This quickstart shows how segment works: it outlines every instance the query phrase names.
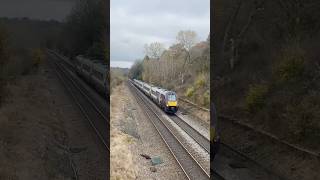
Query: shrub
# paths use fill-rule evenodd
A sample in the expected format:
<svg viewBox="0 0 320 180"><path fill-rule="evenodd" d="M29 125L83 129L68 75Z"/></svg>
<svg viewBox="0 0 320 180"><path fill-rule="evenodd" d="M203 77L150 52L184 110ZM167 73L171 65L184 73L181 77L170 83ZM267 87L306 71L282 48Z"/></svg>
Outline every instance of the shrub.
<svg viewBox="0 0 320 180"><path fill-rule="evenodd" d="M199 87L204 87L206 83L205 75L203 74L199 74L201 75L198 75L195 83L196 87L201 88Z"/></svg>
<svg viewBox="0 0 320 180"><path fill-rule="evenodd" d="M45 55L42 49L36 48L38 49L35 49L31 50L32 59L32 63L34 67L38 67L44 60L45 59Z"/></svg>
<svg viewBox="0 0 320 180"><path fill-rule="evenodd" d="M207 107L210 103L210 93L208 89L204 94L203 97L203 105Z"/></svg>
<svg viewBox="0 0 320 180"><path fill-rule="evenodd" d="M265 101L268 90L268 87L265 85L261 84L258 84L254 85L250 85L248 93L245 99L245 106L247 111L251 113L253 113L261 109L262 109L265 104Z"/></svg>
<svg viewBox="0 0 320 180"><path fill-rule="evenodd" d="M299 77L303 74L304 70L304 60L302 59L296 58L292 58L294 59L288 59L282 62L278 67L277 71L279 80L283 81L287 81L298 78Z"/></svg>
<svg viewBox="0 0 320 180"><path fill-rule="evenodd" d="M305 62L304 53L302 49L298 47L288 47L284 52L282 56L282 60L275 68L276 78L282 82L284 82L296 79L302 76L305 68Z"/></svg>
<svg viewBox="0 0 320 180"><path fill-rule="evenodd" d="M195 90L193 86L189 87L186 91L185 96L190 97L192 97L194 94Z"/></svg>

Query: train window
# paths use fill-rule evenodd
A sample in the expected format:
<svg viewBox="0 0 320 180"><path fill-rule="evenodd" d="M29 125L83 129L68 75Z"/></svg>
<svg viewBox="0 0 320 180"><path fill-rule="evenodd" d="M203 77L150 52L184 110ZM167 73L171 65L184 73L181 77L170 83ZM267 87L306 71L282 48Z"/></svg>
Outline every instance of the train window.
<svg viewBox="0 0 320 180"><path fill-rule="evenodd" d="M176 101L176 95L174 94L169 94L168 96L168 100L171 101Z"/></svg>

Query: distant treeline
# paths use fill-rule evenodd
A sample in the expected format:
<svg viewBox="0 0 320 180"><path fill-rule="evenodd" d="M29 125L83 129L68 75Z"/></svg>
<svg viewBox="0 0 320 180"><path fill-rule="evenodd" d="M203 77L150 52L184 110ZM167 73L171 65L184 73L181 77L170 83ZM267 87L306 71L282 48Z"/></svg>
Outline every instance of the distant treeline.
<svg viewBox="0 0 320 180"><path fill-rule="evenodd" d="M107 10L106 1L102 0L79 0L76 4L71 13L66 17L66 21L63 25L61 32L58 38L53 37L47 40L47 46L55 48L59 50L68 56L73 57L77 55L82 54L94 59L98 59L103 60L107 62L109 48L107 44L108 40L107 23Z"/></svg>

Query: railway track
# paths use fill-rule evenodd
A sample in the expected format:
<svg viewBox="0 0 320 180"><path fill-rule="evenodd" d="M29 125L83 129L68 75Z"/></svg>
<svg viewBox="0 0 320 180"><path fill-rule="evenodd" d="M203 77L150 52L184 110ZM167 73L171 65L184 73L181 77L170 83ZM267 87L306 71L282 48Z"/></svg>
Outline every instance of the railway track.
<svg viewBox="0 0 320 180"><path fill-rule="evenodd" d="M109 128L108 118L106 116L106 110L102 107L98 107L94 101L89 95L92 94L91 90L82 83L77 77L60 62L56 59L60 57L54 56L57 58L52 62L50 63L59 78L78 106L81 112L88 121L98 137L104 148L108 151L110 151L109 144L108 130ZM47 52L51 55L55 55L49 52Z"/></svg>
<svg viewBox="0 0 320 180"><path fill-rule="evenodd" d="M258 162L250 158L244 154L221 142L220 147L220 151L217 155L213 164L216 164L212 168L211 172L217 176L216 179L227 180L231 180L235 179L240 180L257 180L255 179L264 180L287 180L287 179L276 173L268 169L263 166Z"/></svg>
<svg viewBox="0 0 320 180"><path fill-rule="evenodd" d="M184 120L179 117L175 115L169 117L181 128L192 138L204 149L209 153L210 153L210 143L209 139L208 139L200 133L190 125L184 121Z"/></svg>
<svg viewBox="0 0 320 180"><path fill-rule="evenodd" d="M298 146L285 141L280 139L274 135L262 130L257 129L252 126L248 124L246 124L232 118L222 115L221 115L217 117L221 120L223 120L228 121L235 125L240 127L254 132L264 136L268 138L273 140L275 142L279 143L288 147L292 149L314 157L320 158L320 152L315 152L311 150L304 148Z"/></svg>
<svg viewBox="0 0 320 180"><path fill-rule="evenodd" d="M146 116L148 117L169 149L171 153L183 171L185 175L188 179L209 179L210 177L208 173L204 170L196 159L190 154L188 150L174 134L166 124L161 117L161 115L151 107L149 103L142 94L135 86L128 82L129 87L133 93L138 103L144 108Z"/></svg>
<svg viewBox="0 0 320 180"><path fill-rule="evenodd" d="M192 102L190 102L190 101L180 97L178 97L178 99L192 106L204 111L209 112L210 112L210 109L205 108L198 105Z"/></svg>

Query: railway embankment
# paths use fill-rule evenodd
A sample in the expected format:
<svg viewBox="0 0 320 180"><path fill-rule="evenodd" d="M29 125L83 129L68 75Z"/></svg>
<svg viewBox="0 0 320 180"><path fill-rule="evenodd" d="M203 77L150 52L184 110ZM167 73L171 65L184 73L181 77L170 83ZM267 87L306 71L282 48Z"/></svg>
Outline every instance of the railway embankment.
<svg viewBox="0 0 320 180"><path fill-rule="evenodd" d="M119 84L121 85L114 87L110 98L111 102L111 138L110 142L111 146L110 150L111 158L111 175L113 178L136 179L175 179L179 180L184 178L183 173L179 166L175 161L168 149L155 128L150 121L145 115L144 110L139 105L132 94L124 83ZM152 160L148 157L155 158L160 157L162 163L155 165L152 164Z"/></svg>
<svg viewBox="0 0 320 180"><path fill-rule="evenodd" d="M56 76L53 69L45 62L41 63L37 72L27 74L22 77L12 81L5 87L7 94L0 108L0 179L72 179L76 177L80 179L105 179L106 170L107 165L106 156L88 123L83 117L81 113L61 83Z"/></svg>

